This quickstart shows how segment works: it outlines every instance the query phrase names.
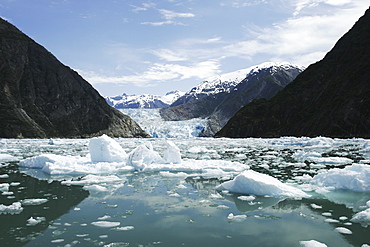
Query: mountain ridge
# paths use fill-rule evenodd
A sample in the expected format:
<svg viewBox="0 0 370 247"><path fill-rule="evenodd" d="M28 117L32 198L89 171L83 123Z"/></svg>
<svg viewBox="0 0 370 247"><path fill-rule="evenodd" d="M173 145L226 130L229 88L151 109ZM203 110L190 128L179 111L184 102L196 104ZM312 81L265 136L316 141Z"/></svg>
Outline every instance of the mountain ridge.
<svg viewBox="0 0 370 247"><path fill-rule="evenodd" d="M321 136L344 138L361 137L370 138L370 62L368 56L370 52L370 7L347 33L343 35L322 60L311 65L295 79L292 83L270 100L257 100L247 105L234 115L221 131L216 134L217 137L267 137L290 136L306 136L310 137Z"/></svg>
<svg viewBox="0 0 370 247"><path fill-rule="evenodd" d="M109 105L117 109L141 108L145 109L154 108L164 108L169 106L176 100L185 93L177 90L166 93L164 96L152 95L148 94L134 95L130 95L124 94L117 96L105 97L105 99Z"/></svg>
<svg viewBox="0 0 370 247"><path fill-rule="evenodd" d="M0 92L2 96L0 100L0 138L41 138L60 137L65 138L88 137L104 134L123 137L150 137L132 119L109 106L96 90L76 72L59 62L56 57L13 25L0 18Z"/></svg>
<svg viewBox="0 0 370 247"><path fill-rule="evenodd" d="M254 99L259 98L270 98L294 79L303 69L286 62L282 63L277 63L267 62L252 67L212 78L211 80L205 80L197 86L193 88L183 96L173 103L170 107L161 109L160 113L163 119L169 121L173 121L186 120L194 118L209 118L205 129L202 131L201 136L213 136L217 131L221 129L237 110Z"/></svg>

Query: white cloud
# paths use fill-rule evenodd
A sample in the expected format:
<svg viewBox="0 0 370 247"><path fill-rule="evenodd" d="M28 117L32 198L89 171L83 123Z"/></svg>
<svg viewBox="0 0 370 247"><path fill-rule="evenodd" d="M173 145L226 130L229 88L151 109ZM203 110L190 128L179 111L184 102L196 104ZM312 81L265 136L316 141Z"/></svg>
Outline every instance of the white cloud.
<svg viewBox="0 0 370 247"><path fill-rule="evenodd" d="M159 9L158 11L162 14L165 19L170 20L174 19L175 18L188 18L195 17L195 15L191 13L180 13L169 10L163 9Z"/></svg>
<svg viewBox="0 0 370 247"><path fill-rule="evenodd" d="M305 13L305 15L292 17L275 24L268 28L247 30L248 33L253 35L249 39L235 42L224 47L223 50L227 56L232 56L245 57L250 59L255 56L263 54L272 58L299 62L305 66L322 58L325 53L329 51L340 37L349 30L366 9L363 5L359 4L358 6L352 6L352 8L342 8L335 11L330 11L325 14L318 15ZM299 1L306 6L320 2L328 2L331 0L313 1Z"/></svg>
<svg viewBox="0 0 370 247"><path fill-rule="evenodd" d="M144 72L140 74L131 75L127 76L106 76L92 72L77 70L76 71L82 75L86 80L92 84L110 83L121 84L131 84L140 87L149 87L157 84L164 81L173 80L182 80L191 78L195 78L197 80L201 80L205 78L211 77L220 73L220 65L218 60L210 60L192 64L186 66L177 64L167 64L157 63L153 64Z"/></svg>

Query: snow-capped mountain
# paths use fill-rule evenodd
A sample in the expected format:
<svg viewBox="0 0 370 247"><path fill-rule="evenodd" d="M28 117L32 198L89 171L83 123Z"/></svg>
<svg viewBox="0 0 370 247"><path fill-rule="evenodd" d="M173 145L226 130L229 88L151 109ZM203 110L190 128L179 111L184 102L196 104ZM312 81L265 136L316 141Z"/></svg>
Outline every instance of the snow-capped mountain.
<svg viewBox="0 0 370 247"><path fill-rule="evenodd" d="M200 134L203 136L211 136L221 129L226 123L240 108L254 100L262 98L269 99L293 80L304 68L288 63L276 63L268 62L262 64L233 72L217 76L204 81L182 96L169 107L160 109L161 116L164 120L173 121L186 120L196 118L208 118L205 130Z"/></svg>
<svg viewBox="0 0 370 247"><path fill-rule="evenodd" d="M259 73L262 69L270 69L270 73L273 75L279 71L282 70L296 69L298 67L286 62L277 63L275 62L266 62L261 64L247 68L224 74L215 76L203 81L195 87L186 93L172 104L171 106L181 105L182 104L189 103L207 96L213 95L225 92L229 93L234 90L234 88L249 76ZM302 70L305 68L299 68Z"/></svg>
<svg viewBox="0 0 370 247"><path fill-rule="evenodd" d="M167 107L175 101L184 94L184 92L176 91L172 91L163 96L151 95L147 94L137 95L130 95L124 94L117 96L109 97L105 97L107 103L115 108L119 109L134 108L162 108Z"/></svg>

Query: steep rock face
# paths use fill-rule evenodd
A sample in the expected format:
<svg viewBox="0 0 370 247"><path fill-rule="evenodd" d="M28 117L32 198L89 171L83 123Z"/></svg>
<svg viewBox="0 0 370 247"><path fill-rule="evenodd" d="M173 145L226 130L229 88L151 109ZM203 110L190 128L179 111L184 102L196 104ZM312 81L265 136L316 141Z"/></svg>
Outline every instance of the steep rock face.
<svg viewBox="0 0 370 247"><path fill-rule="evenodd" d="M133 120L108 105L95 89L74 71L60 63L55 57L44 48L36 43L8 22L0 19L0 137L7 138L17 138L78 137L86 137L107 134L112 136L131 137L144 137L148 136Z"/></svg>
<svg viewBox="0 0 370 247"><path fill-rule="evenodd" d="M229 74L226 81L220 80L206 81L194 88L174 103L171 107L162 109L160 113L163 119L168 120L185 120L193 118L209 118L205 129L201 132L200 136L212 136L221 129L234 114L242 107L254 99L263 98L270 98L294 79L302 70L300 68L287 63L265 63L242 71L234 72L231 79Z"/></svg>
<svg viewBox="0 0 370 247"><path fill-rule="evenodd" d="M359 137L370 138L370 61L369 57L370 51L370 9L363 15L350 31L343 36L321 61L311 65L283 90L270 100L257 100L247 105L238 112L217 135L227 137L267 137L290 136L323 136L344 138Z"/></svg>

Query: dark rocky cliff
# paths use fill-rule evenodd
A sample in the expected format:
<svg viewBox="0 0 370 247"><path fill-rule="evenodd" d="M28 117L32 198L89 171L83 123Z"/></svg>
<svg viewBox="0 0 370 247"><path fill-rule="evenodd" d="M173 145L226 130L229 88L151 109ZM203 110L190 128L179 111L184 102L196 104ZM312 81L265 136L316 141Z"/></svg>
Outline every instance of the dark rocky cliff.
<svg viewBox="0 0 370 247"><path fill-rule="evenodd" d="M160 112L163 119L168 120L185 120L193 118L208 118L208 120L205 128L200 134L200 136L208 137L212 136L219 131L236 112L245 105L255 99L264 98L269 99L291 82L302 70L299 68L291 65L278 67L274 66L261 69L253 73L248 74L245 79L240 82L237 86L228 92L223 92L206 96L207 95L201 95L198 97L193 96L191 99L185 99L187 103L179 104L178 100L171 107L162 109ZM181 98L179 100L185 100Z"/></svg>
<svg viewBox="0 0 370 247"><path fill-rule="evenodd" d="M290 84L270 100L257 100L247 105L234 115L226 125L216 136L223 137L268 137L291 136L323 136L345 138L357 137L370 138L370 15L370 9L368 9L363 17L359 19L350 31L343 36L321 61L311 65Z"/></svg>
<svg viewBox="0 0 370 247"><path fill-rule="evenodd" d="M107 134L111 136L130 137L149 137L146 133L129 117L109 106L94 88L73 70L59 62L51 53L28 37L8 22L0 19L0 138L21 138L76 137L87 137Z"/></svg>

